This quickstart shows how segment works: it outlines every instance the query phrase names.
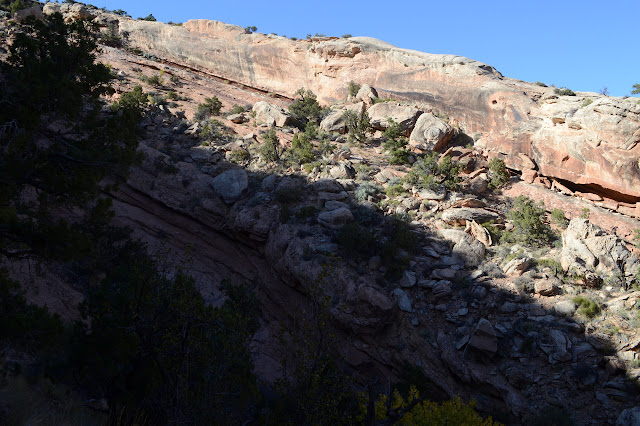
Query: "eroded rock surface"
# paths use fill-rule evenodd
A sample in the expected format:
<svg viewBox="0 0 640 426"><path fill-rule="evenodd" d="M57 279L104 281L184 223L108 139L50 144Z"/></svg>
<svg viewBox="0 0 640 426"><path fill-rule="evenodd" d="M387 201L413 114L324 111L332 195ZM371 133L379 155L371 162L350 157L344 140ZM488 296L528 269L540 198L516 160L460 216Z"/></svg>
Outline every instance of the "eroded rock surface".
<svg viewBox="0 0 640 426"><path fill-rule="evenodd" d="M614 98L591 93L574 96L555 96L553 89L506 78L489 65L455 55L437 55L402 49L372 38L291 40L274 35L248 34L241 27L208 20L191 20L180 26L169 26L162 23L120 19L120 30L128 33L132 45L161 57L203 70L241 84L290 97L301 87L314 91L322 101L330 103L346 98L350 80L377 88L381 96L386 94L400 100L409 100L456 117L468 134L482 134L477 144L494 152L504 154L509 167L519 168L514 159L524 153L538 165L538 173L576 183L635 202L640 199L640 173L637 162L640 152L640 106L631 99ZM594 100L590 105L581 106L586 98ZM422 137L430 140L432 131Z"/></svg>

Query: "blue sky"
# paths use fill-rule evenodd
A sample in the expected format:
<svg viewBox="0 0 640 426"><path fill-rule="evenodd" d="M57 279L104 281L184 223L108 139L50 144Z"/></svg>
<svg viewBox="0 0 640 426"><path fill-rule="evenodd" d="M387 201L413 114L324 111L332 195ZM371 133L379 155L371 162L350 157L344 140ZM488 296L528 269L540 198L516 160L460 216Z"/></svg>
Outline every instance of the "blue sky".
<svg viewBox="0 0 640 426"><path fill-rule="evenodd" d="M606 87L610 95L619 96L630 95L632 84L640 82L640 0L610 1L585 0L581 1L566 0L526 2L522 1L434 1L406 2L395 1L343 2L331 0L305 1L229 1L95 0L95 6L125 10L135 18L152 14L160 21L184 22L190 19L212 19L242 26L256 26L260 32L305 38L307 34L320 33L335 36L346 34L375 37L397 46L432 53L456 54L490 64L506 76L533 82L538 81L575 90L599 92Z"/></svg>

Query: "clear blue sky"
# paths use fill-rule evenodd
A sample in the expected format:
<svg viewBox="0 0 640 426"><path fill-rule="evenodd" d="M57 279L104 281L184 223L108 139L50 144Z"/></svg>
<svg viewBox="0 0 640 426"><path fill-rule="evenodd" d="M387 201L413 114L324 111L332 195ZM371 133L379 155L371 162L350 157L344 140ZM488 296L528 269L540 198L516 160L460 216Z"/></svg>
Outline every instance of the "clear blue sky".
<svg viewBox="0 0 640 426"><path fill-rule="evenodd" d="M238 1L94 0L93 4L110 9L123 9L135 18L152 14L161 22L182 22L192 19L212 19L242 26L257 26L259 32L304 38L308 34L371 36L400 47L435 53L457 54L490 64L506 76L533 82L539 81L576 90L597 92L607 86L610 96L629 96L633 83L640 83L640 0L617 0L493 1L489 0L459 1L347 1L322 0L312 1L266 1L242 0Z"/></svg>

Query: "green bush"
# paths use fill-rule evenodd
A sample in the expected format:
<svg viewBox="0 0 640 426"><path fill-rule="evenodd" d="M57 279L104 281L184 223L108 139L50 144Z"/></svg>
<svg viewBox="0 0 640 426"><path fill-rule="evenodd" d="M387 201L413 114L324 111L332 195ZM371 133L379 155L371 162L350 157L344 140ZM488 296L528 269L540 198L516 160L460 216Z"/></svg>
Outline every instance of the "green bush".
<svg viewBox="0 0 640 426"><path fill-rule="evenodd" d="M271 128L262 136L263 142L258 151L260 155L265 162L274 162L279 161L282 154L282 149L274 128Z"/></svg>
<svg viewBox="0 0 640 426"><path fill-rule="evenodd" d="M561 87L563 88L556 88L554 91L556 95L563 96L576 96L575 92L565 87Z"/></svg>
<svg viewBox="0 0 640 426"><path fill-rule="evenodd" d="M319 124L327 110L319 105L316 95L312 91L301 88L295 92L296 100L289 106L288 110L295 124L300 130L304 130L308 122Z"/></svg>
<svg viewBox="0 0 640 426"><path fill-rule="evenodd" d="M567 220L565 216L563 211L557 208L553 208L555 209L551 212L551 221L555 224L560 228L565 229L567 228Z"/></svg>
<svg viewBox="0 0 640 426"><path fill-rule="evenodd" d="M224 140L225 135L228 131L228 129L223 123L216 119L212 119L206 121L203 125L199 135L201 139L212 141L210 140Z"/></svg>
<svg viewBox="0 0 640 426"><path fill-rule="evenodd" d="M357 84L353 81L350 81L349 84L348 89L349 95L355 98L361 87L361 86Z"/></svg>
<svg viewBox="0 0 640 426"><path fill-rule="evenodd" d="M494 189L499 188L505 184L509 181L510 175L506 167L504 160L498 157L495 157L490 160L489 165L489 173L488 173L490 180L489 184L489 188Z"/></svg>
<svg viewBox="0 0 640 426"><path fill-rule="evenodd" d="M586 98L583 102L581 106L581 107L585 107L593 103L593 100L590 98Z"/></svg>
<svg viewBox="0 0 640 426"><path fill-rule="evenodd" d="M368 182L364 182L357 187L354 193L357 200L361 202L366 201L370 197L376 197L381 191L380 186Z"/></svg>
<svg viewBox="0 0 640 426"><path fill-rule="evenodd" d="M9 278L8 269L0 268L0 343L10 342L24 349L33 349L39 351L44 349L51 350L56 350L63 341L64 328L59 315L51 315L47 308L28 303L21 288L19 283Z"/></svg>
<svg viewBox="0 0 640 426"><path fill-rule="evenodd" d="M392 184L394 185L389 184L386 188L385 191L386 195L390 198L392 198L405 194L407 192L402 185L403 184Z"/></svg>
<svg viewBox="0 0 640 426"><path fill-rule="evenodd" d="M514 201L513 207L507 214L507 218L513 223L514 229L510 232L504 232L502 236L502 240L508 242L518 242L535 245L545 245L550 243L555 237L550 227L544 222L545 214L544 206L539 206L532 200L524 196L518 196Z"/></svg>
<svg viewBox="0 0 640 426"><path fill-rule="evenodd" d="M369 114L365 111L363 111L359 114L353 111L348 110L343 115L343 119L345 122L346 127L348 131L348 139L350 143L366 144L370 136L373 134L374 130L371 124Z"/></svg>
<svg viewBox="0 0 640 426"><path fill-rule="evenodd" d="M198 121L202 120L212 115L219 115L222 107L222 104L216 96L205 99L205 102L198 105L194 118L197 122Z"/></svg>
<svg viewBox="0 0 640 426"><path fill-rule="evenodd" d="M250 159L250 155L249 152L244 149L240 148L238 148L231 151L230 160L231 161L235 163L240 164L246 163Z"/></svg>
<svg viewBox="0 0 640 426"><path fill-rule="evenodd" d="M403 130L399 123L397 123L391 119L389 119L389 127L384 131L383 136L385 140L383 144L383 149L387 152L389 164L404 164L408 163L408 157L411 152L407 149L408 141L403 135Z"/></svg>
<svg viewBox="0 0 640 426"><path fill-rule="evenodd" d="M234 104L230 112L230 114L239 114L245 112L245 108L242 106L235 104Z"/></svg>
<svg viewBox="0 0 640 426"><path fill-rule="evenodd" d="M435 191L443 189L459 190L461 179L458 175L460 168L454 164L449 156L444 157L439 163L437 153L432 152L427 154L421 159L414 163L409 173L405 177L405 181L416 187Z"/></svg>
<svg viewBox="0 0 640 426"><path fill-rule="evenodd" d="M104 280L90 290L80 309L84 319L91 318L90 327L84 322L77 322L72 337L70 357L77 379L89 394L105 395L112 409L125 417L141 412L147 414L149 423L178 422L216 424L229 416L238 418L246 401L255 396L257 392L248 345L250 337L257 329L257 301L241 288L224 281L220 284L229 299L219 308L206 304L193 279L180 272L170 278L159 272L159 268L142 243L129 241L119 250Z"/></svg>
<svg viewBox="0 0 640 426"><path fill-rule="evenodd" d="M287 151L289 160L297 165L313 162L315 159L315 155L313 151L313 146L310 141L308 136L304 133L298 133L293 136L292 142L291 149Z"/></svg>
<svg viewBox="0 0 640 426"><path fill-rule="evenodd" d="M579 313L591 319L598 315L601 311L600 307L597 303L590 299L583 297L579 296L574 298L573 297L573 301L578 307L578 313Z"/></svg>
<svg viewBox="0 0 640 426"><path fill-rule="evenodd" d="M145 17L144 18L140 17L137 19L140 20L155 22L156 20L156 18L151 14L150 14Z"/></svg>

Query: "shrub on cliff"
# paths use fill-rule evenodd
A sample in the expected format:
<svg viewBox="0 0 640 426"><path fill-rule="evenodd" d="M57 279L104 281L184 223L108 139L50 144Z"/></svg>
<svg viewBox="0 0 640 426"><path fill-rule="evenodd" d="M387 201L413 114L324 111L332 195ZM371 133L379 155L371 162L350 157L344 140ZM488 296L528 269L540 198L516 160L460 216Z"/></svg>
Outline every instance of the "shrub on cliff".
<svg viewBox="0 0 640 426"><path fill-rule="evenodd" d="M295 126L304 131L308 122L319 124L326 113L326 109L320 106L317 100L317 96L310 90L306 90L303 87L295 92L296 100L289 106L288 110L293 120Z"/></svg>
<svg viewBox="0 0 640 426"><path fill-rule="evenodd" d="M115 182L122 180L137 157L135 127L142 113L142 104L137 97L142 90L131 96L124 94L112 113L103 111L99 96L113 91L110 86L111 72L105 65L95 62L96 38L93 25L82 20L66 24L59 13L40 21L31 18L25 20L10 47L8 57L0 65L5 80L4 89L0 93L0 105L11 105L11 108L0 108L0 183L0 253L10 257L33 255L48 257L72 256L91 249L88 234L93 227L83 228L83 221L76 221L72 224L54 218L51 213L55 207L76 208L88 219L100 192L99 183L109 176ZM38 191L38 203L22 203L25 192ZM55 125L62 129L53 133L50 127Z"/></svg>
<svg viewBox="0 0 640 426"><path fill-rule="evenodd" d="M282 154L282 149L274 128L271 128L262 136L263 142L259 149L259 153L262 158L265 162L275 162L279 160Z"/></svg>
<svg viewBox="0 0 640 426"><path fill-rule="evenodd" d="M536 245L545 245L550 243L555 237L555 236L549 225L544 222L545 214L545 210L543 205L539 206L533 200L521 195L514 199L513 208L507 213L507 217L512 223L514 227L512 231L502 233L501 240L508 242L518 242Z"/></svg>
<svg viewBox="0 0 640 426"><path fill-rule="evenodd" d="M353 80L349 82L348 91L350 96L355 98L355 97L360 89L362 87L361 86L357 84L353 81Z"/></svg>
<svg viewBox="0 0 640 426"><path fill-rule="evenodd" d="M458 175L460 170L459 166L453 163L450 157L447 156L439 161L437 152L428 153L420 160L414 163L410 171L404 178L405 182L417 187L434 191L445 189L452 190L459 190L461 178Z"/></svg>
<svg viewBox="0 0 640 426"><path fill-rule="evenodd" d="M408 163L408 158L410 151L406 148L408 144L408 140L402 134L402 129L400 124L389 118L389 127L384 131L383 136L385 140L383 144L383 148L387 153L387 157L390 164L404 164Z"/></svg>
<svg viewBox="0 0 640 426"><path fill-rule="evenodd" d="M293 136L291 147L292 148L287 151L289 160L297 165L313 162L315 159L315 155L313 151L313 146L311 143L309 138L306 133L298 133Z"/></svg>
<svg viewBox="0 0 640 426"><path fill-rule="evenodd" d="M350 143L365 144L368 142L369 137L373 134L374 130L371 124L370 118L366 110L359 113L347 110L343 115L343 119L345 123L348 133L348 139Z"/></svg>
<svg viewBox="0 0 640 426"><path fill-rule="evenodd" d="M219 115L222 107L222 102L215 96L209 98L205 98L205 102L198 105L194 118L197 122L213 115Z"/></svg>
<svg viewBox="0 0 640 426"><path fill-rule="evenodd" d="M421 397L417 389L412 385L406 398L396 389L390 397L382 394L375 406L375 416L377 420L390 420L394 423L405 425L452 425L487 426L500 425L490 418L482 419L476 411L474 402L464 403L457 397L441 403L433 402Z"/></svg>
<svg viewBox="0 0 640 426"><path fill-rule="evenodd" d="M490 160L489 165L489 173L488 173L490 181L489 184L489 188L494 189L499 188L505 184L509 181L510 176L503 159L495 157Z"/></svg>

